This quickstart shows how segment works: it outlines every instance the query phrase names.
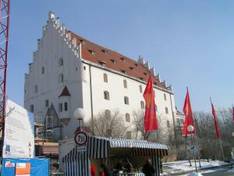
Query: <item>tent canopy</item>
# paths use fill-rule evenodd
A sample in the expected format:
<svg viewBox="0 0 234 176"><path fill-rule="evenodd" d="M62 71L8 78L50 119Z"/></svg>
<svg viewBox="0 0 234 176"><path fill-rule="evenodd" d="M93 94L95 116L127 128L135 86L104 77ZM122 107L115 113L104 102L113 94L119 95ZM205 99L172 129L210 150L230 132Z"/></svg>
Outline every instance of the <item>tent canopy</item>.
<svg viewBox="0 0 234 176"><path fill-rule="evenodd" d="M117 139L102 137L93 136L89 136L85 151L86 151L87 157L90 159L102 159L110 157L110 154L116 151L124 150L129 152L129 154L133 154L135 156L146 156L155 155L161 157L166 156L168 153L168 148L166 145L158 143L151 142L143 140L122 139ZM80 155L83 151L82 150L81 151L79 146L75 146L64 158L65 159L71 158L74 159Z"/></svg>

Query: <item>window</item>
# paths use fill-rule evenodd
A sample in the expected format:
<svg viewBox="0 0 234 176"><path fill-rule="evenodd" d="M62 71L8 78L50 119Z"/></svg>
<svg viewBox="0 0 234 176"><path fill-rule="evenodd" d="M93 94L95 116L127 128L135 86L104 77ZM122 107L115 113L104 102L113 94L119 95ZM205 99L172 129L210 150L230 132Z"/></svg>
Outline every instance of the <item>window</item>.
<svg viewBox="0 0 234 176"><path fill-rule="evenodd" d="M63 104L61 103L59 103L59 112L62 112L63 110Z"/></svg>
<svg viewBox="0 0 234 176"><path fill-rule="evenodd" d="M63 58L61 56L59 59L59 66L63 66L64 62L63 63Z"/></svg>
<svg viewBox="0 0 234 176"><path fill-rule="evenodd" d="M90 49L88 50L91 55L95 56L96 54L96 52Z"/></svg>
<svg viewBox="0 0 234 176"><path fill-rule="evenodd" d="M123 80L124 89L125 88L127 88L127 80Z"/></svg>
<svg viewBox="0 0 234 176"><path fill-rule="evenodd" d="M103 61L98 61L98 64L102 66L105 66L107 64Z"/></svg>
<svg viewBox="0 0 234 176"><path fill-rule="evenodd" d="M116 60L112 59L111 58L111 62L114 64L116 64Z"/></svg>
<svg viewBox="0 0 234 176"><path fill-rule="evenodd" d="M35 93L39 92L38 91L38 85L35 85L34 90Z"/></svg>
<svg viewBox="0 0 234 176"><path fill-rule="evenodd" d="M104 82L108 83L106 82L108 82L108 77L106 73L105 72L103 76Z"/></svg>
<svg viewBox="0 0 234 176"><path fill-rule="evenodd" d="M169 108L165 107L165 113L168 114L168 109Z"/></svg>
<svg viewBox="0 0 234 176"><path fill-rule="evenodd" d="M44 65L41 69L41 74L44 74L45 73L45 69Z"/></svg>
<svg viewBox="0 0 234 176"><path fill-rule="evenodd" d="M30 105L30 112L32 112L33 114L34 110L34 105Z"/></svg>
<svg viewBox="0 0 234 176"><path fill-rule="evenodd" d="M130 115L131 114L127 113L126 112L125 117L126 122L130 122Z"/></svg>
<svg viewBox="0 0 234 176"><path fill-rule="evenodd" d="M167 98L165 92L164 95L164 99L166 102Z"/></svg>
<svg viewBox="0 0 234 176"><path fill-rule="evenodd" d="M141 94L142 92L142 85L139 85L139 90Z"/></svg>
<svg viewBox="0 0 234 176"><path fill-rule="evenodd" d="M129 99L126 95L124 98L124 104L128 104L127 105L129 104Z"/></svg>
<svg viewBox="0 0 234 176"><path fill-rule="evenodd" d="M110 119L111 115L111 111L107 109L106 111L105 109L105 115L106 119Z"/></svg>
<svg viewBox="0 0 234 176"><path fill-rule="evenodd" d="M131 139L131 131L127 131L126 136L127 139Z"/></svg>
<svg viewBox="0 0 234 176"><path fill-rule="evenodd" d="M168 129L170 126L170 122L171 121L167 120L167 125Z"/></svg>
<svg viewBox="0 0 234 176"><path fill-rule="evenodd" d="M45 100L45 107L49 107L49 100Z"/></svg>
<svg viewBox="0 0 234 176"><path fill-rule="evenodd" d="M83 69L86 70L86 66L84 66ZM78 71L78 68L77 69Z"/></svg>
<svg viewBox="0 0 234 176"><path fill-rule="evenodd" d="M109 100L110 98L109 92L108 91L104 91L104 98L105 100Z"/></svg>
<svg viewBox="0 0 234 176"><path fill-rule="evenodd" d="M145 108L144 101L142 101L140 102L141 108L142 109L144 109Z"/></svg>
<svg viewBox="0 0 234 176"><path fill-rule="evenodd" d="M64 111L68 111L68 103L66 101L64 104Z"/></svg>
<svg viewBox="0 0 234 176"><path fill-rule="evenodd" d="M64 76L65 75L61 74L59 76L59 81L60 83L64 82Z"/></svg>

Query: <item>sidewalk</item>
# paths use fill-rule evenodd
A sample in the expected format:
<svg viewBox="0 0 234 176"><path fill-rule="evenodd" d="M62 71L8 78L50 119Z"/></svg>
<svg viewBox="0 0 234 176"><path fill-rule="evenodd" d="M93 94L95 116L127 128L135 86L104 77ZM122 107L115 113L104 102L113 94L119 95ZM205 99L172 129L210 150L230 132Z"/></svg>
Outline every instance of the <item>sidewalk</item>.
<svg viewBox="0 0 234 176"><path fill-rule="evenodd" d="M190 172L195 171L195 162L191 160L192 166L190 166L188 160L183 160L185 161L177 161L173 162L163 163L163 171L164 171L161 175L165 176L174 175L180 175L185 174ZM215 160L216 161L211 160L208 162L205 160L201 160L201 167L199 167L199 164L197 160L197 166L198 170L203 171L209 172L209 169L213 169L231 165L234 163L229 163L221 161Z"/></svg>

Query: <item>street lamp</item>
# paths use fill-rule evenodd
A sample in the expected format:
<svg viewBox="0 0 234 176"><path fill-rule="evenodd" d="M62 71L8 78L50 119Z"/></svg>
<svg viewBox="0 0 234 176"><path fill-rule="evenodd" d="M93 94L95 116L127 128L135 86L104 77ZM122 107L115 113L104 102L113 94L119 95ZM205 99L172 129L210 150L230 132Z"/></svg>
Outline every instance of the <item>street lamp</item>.
<svg viewBox="0 0 234 176"><path fill-rule="evenodd" d="M195 154L194 150L195 152L194 140L193 140L194 126L193 125L189 125L187 128L188 131L191 136L191 148L193 151L192 150L193 155L193 158L195 162L195 168L196 172L198 172L197 167Z"/></svg>
<svg viewBox="0 0 234 176"><path fill-rule="evenodd" d="M85 113L83 109L81 108L77 108L74 112L73 114L74 118L78 120L78 128L82 128L83 127L83 123L85 115Z"/></svg>

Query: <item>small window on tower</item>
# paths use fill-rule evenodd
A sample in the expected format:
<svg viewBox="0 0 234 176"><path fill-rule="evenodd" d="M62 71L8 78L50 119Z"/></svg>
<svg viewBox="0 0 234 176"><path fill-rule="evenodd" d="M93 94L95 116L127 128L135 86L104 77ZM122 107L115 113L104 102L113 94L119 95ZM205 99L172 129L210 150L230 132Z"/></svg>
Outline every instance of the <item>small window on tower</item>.
<svg viewBox="0 0 234 176"><path fill-rule="evenodd" d="M59 81L60 83L64 82L64 76L65 75L61 74L59 76Z"/></svg>
<svg viewBox="0 0 234 176"><path fill-rule="evenodd" d="M49 100L45 100L45 107L49 107Z"/></svg>
<svg viewBox="0 0 234 176"><path fill-rule="evenodd" d="M68 103L66 101L64 104L64 111L68 111Z"/></svg>
<svg viewBox="0 0 234 176"><path fill-rule="evenodd" d="M30 112L32 112L33 114L34 110L34 105L30 105Z"/></svg>
<svg viewBox="0 0 234 176"><path fill-rule="evenodd" d="M59 112L62 112L63 110L63 104L61 103L59 103Z"/></svg>

